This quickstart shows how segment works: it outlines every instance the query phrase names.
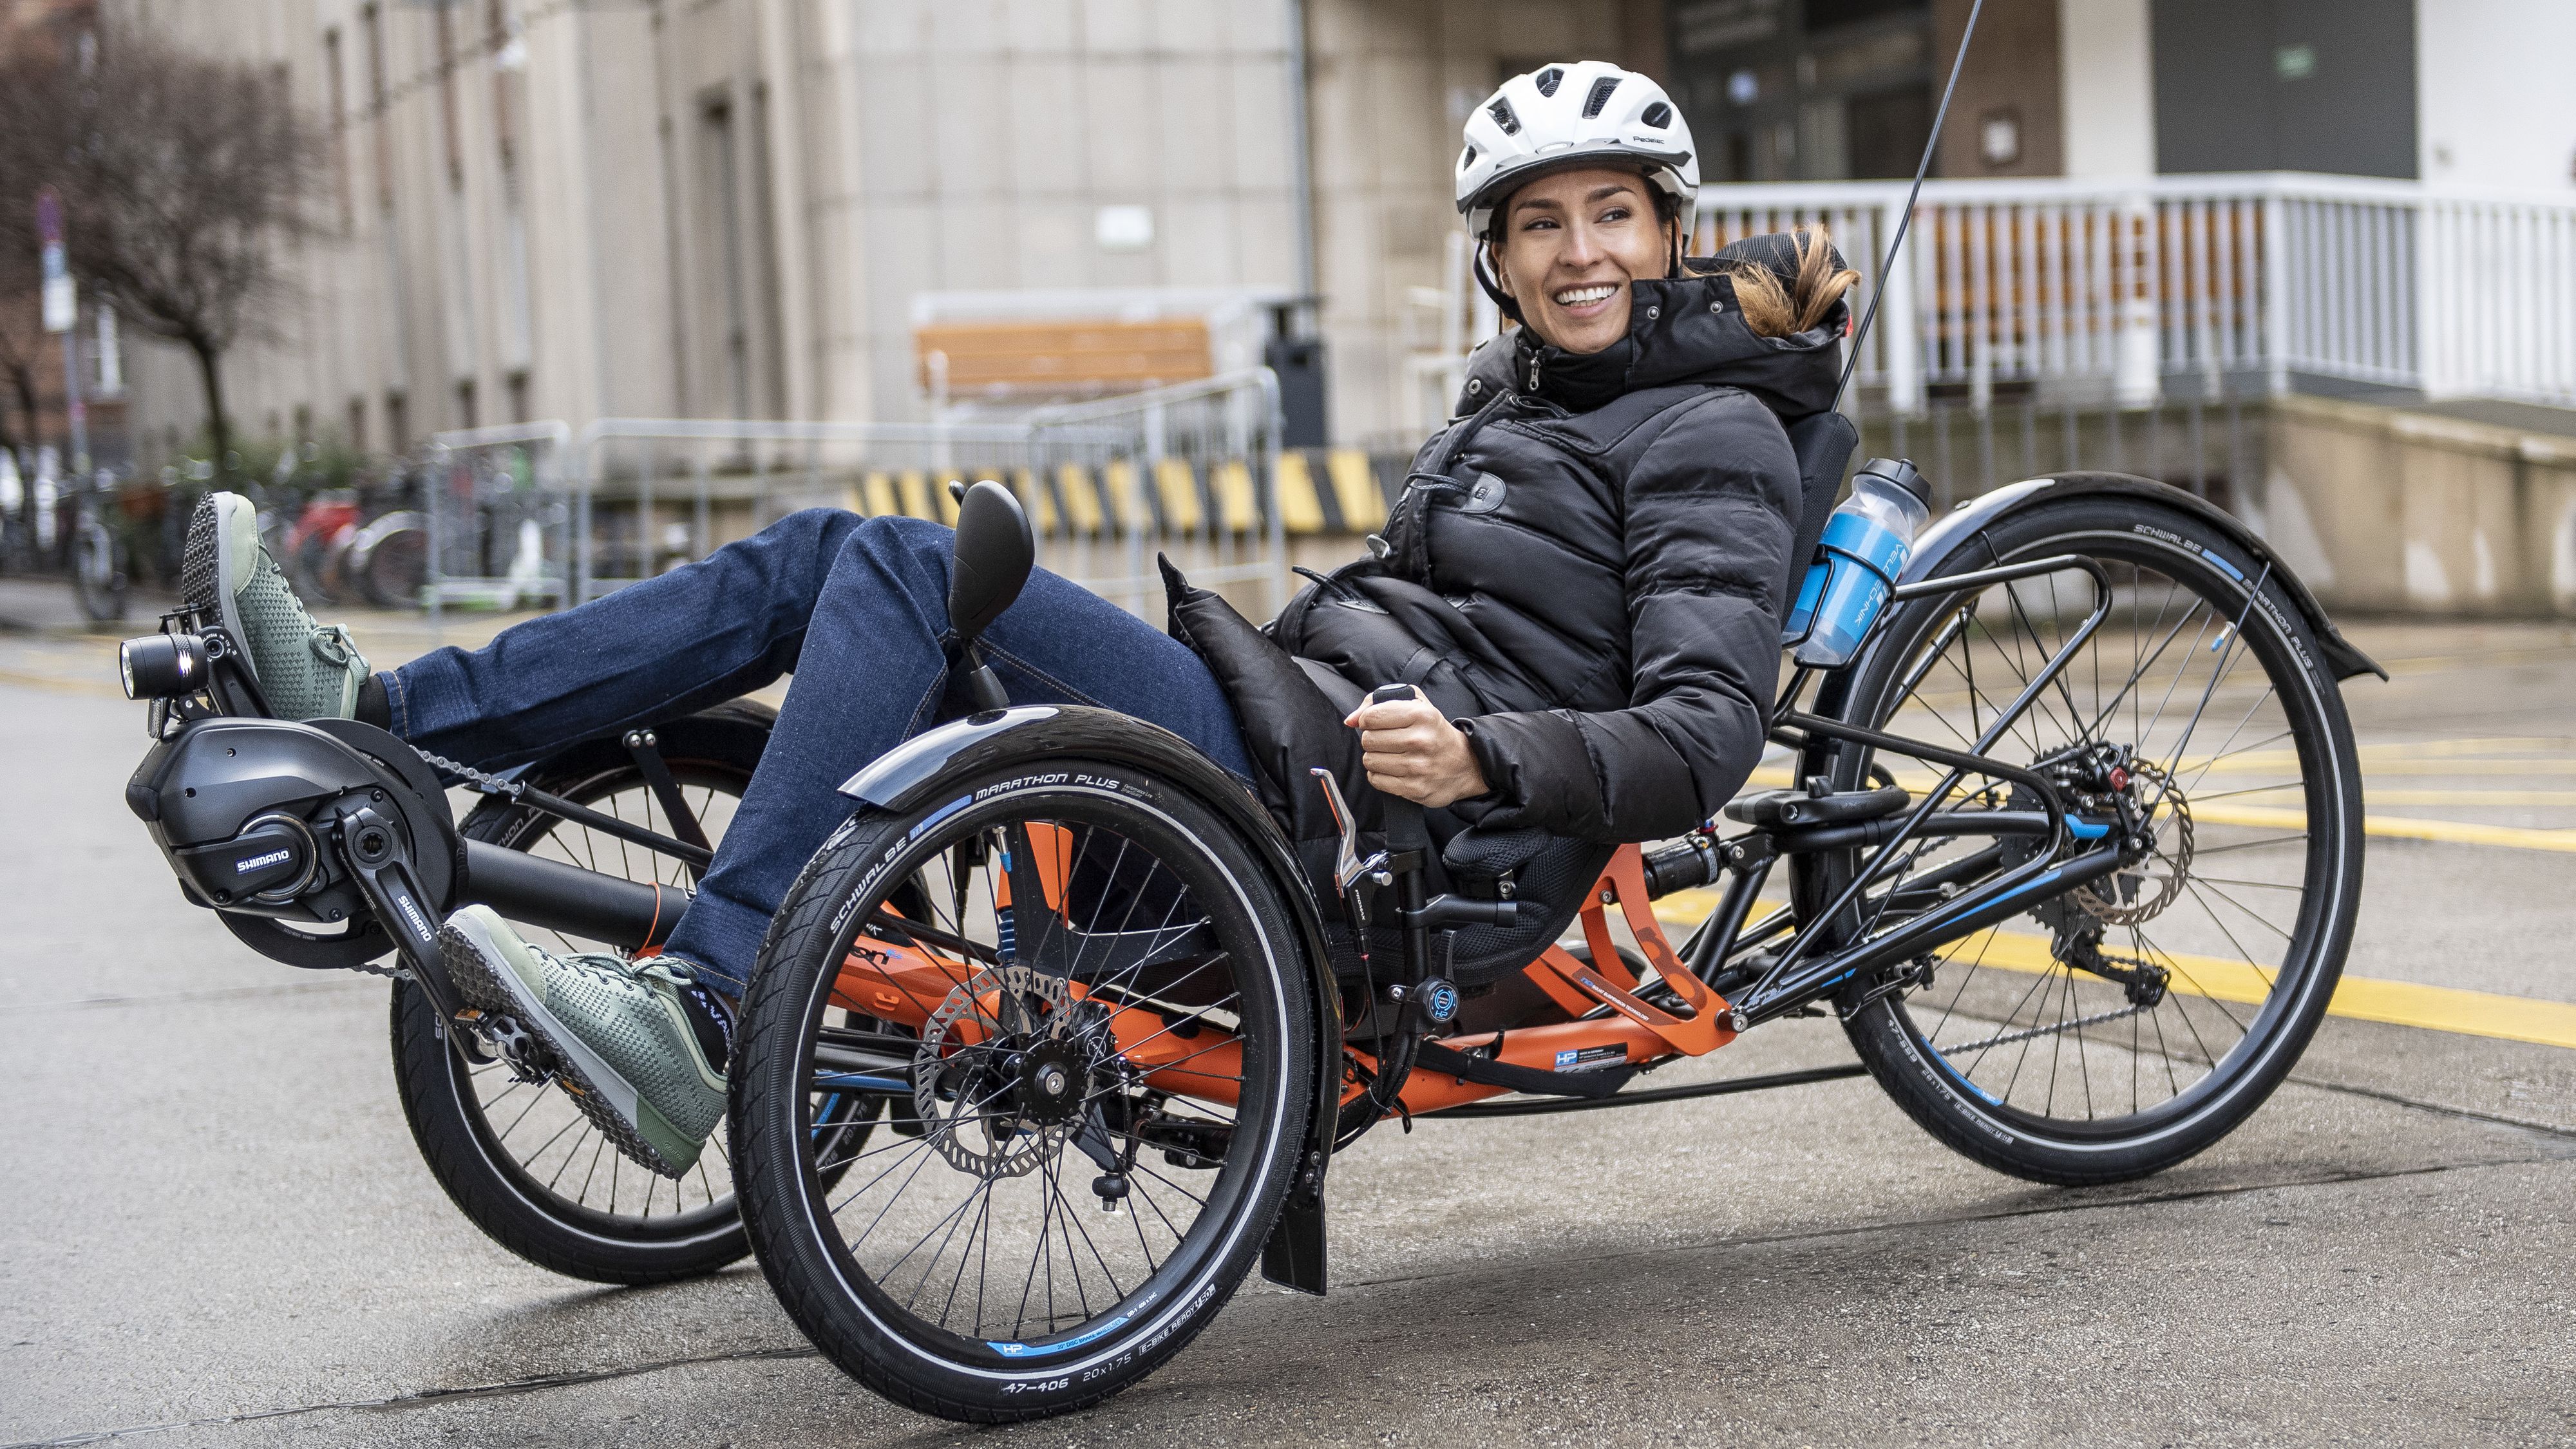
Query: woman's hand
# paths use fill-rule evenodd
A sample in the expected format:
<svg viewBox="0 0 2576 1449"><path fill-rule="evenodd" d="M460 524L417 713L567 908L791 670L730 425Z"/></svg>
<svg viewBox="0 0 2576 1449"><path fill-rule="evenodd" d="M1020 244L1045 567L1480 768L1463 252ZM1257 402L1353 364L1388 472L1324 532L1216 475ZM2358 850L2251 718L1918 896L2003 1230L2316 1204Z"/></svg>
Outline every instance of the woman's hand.
<svg viewBox="0 0 2576 1449"><path fill-rule="evenodd" d="M1433 809L1490 792L1466 735L1435 707L1417 694L1415 698L1366 704L1346 718L1345 723L1362 731L1363 766L1372 787Z"/></svg>

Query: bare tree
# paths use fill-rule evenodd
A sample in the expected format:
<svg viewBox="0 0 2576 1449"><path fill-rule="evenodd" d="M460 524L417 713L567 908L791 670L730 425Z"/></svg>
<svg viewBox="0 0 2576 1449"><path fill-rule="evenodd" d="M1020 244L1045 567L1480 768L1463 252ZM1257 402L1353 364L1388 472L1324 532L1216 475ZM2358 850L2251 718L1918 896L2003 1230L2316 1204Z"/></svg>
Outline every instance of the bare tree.
<svg viewBox="0 0 2576 1449"><path fill-rule="evenodd" d="M42 337L35 298L41 281L35 199L46 171L44 137L18 118L28 99L20 88L30 72L53 70L58 59L23 45L0 70L0 300L0 378L0 446L29 453L41 443L35 373ZM8 421L9 405L19 406L24 431Z"/></svg>
<svg viewBox="0 0 2576 1449"><path fill-rule="evenodd" d="M276 316L293 301L282 253L314 230L311 213L322 138L286 95L282 74L181 52L149 31L110 28L84 56L27 61L0 78L0 152L19 152L8 168L61 193L73 275L127 321L187 346L198 364L217 466L232 448L222 380L222 358L240 341L279 335ZM0 199L0 210L32 208L30 190Z"/></svg>

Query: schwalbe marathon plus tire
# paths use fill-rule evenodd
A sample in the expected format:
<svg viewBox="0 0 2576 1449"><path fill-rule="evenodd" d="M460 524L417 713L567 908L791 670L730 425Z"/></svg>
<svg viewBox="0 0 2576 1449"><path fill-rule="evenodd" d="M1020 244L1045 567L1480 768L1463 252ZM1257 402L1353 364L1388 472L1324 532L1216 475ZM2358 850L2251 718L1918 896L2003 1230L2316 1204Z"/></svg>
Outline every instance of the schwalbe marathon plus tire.
<svg viewBox="0 0 2576 1449"><path fill-rule="evenodd" d="M736 1210L703 1208L659 1222L589 1210L548 1190L520 1167L473 1100L466 1067L439 1029L425 997L407 981L396 981L391 1002L392 1047L399 1097L423 1160L460 1211L495 1242L529 1262L565 1276L606 1284L641 1285L706 1275L738 1261L750 1250ZM763 705L737 701L655 727L666 763L684 784L747 786L775 717ZM576 801L638 787L642 779L616 739L598 739L575 745L535 765L526 777L531 785ZM550 820L503 798L487 796L459 827L465 837L518 849L530 849L548 833Z"/></svg>
<svg viewBox="0 0 2576 1449"><path fill-rule="evenodd" d="M2288 1075L2321 1021L2340 977L2360 896L2363 854L2361 786L2349 719L2314 632L2276 575L2251 596L2266 567L2210 521L2184 508L2134 496L2091 496L2045 503L2002 518L1944 562L1943 574L2071 552L2150 568L2241 613L2243 641L2280 697L2296 754L2305 816L2301 898L2269 991L2237 1043L2217 1051L2204 1077L2150 1109L2106 1125L2021 1111L1970 1081L1929 1043L1902 995L1885 995L1845 1017L1845 1032L1874 1078L1907 1114L1944 1144L1997 1171L2042 1183L2072 1186L2128 1181L2166 1169L2210 1147L2243 1122ZM1888 694L1949 606L1935 598L1897 607L1879 643L1818 704L1838 718L1878 725L1893 706ZM1802 857L1801 908L1816 911L1859 867L1862 854ZM1862 753L1846 750L1836 756L1835 789L1861 785Z"/></svg>
<svg viewBox="0 0 2576 1449"><path fill-rule="evenodd" d="M1214 811L1135 766L1049 755L1039 772L1005 766L962 775L906 811L865 810L837 832L809 862L773 923L745 1006L739 1071L732 1077L737 1187L756 1254L783 1307L825 1355L870 1389L914 1410L962 1422L1005 1423L1065 1413L1098 1403L1150 1373L1188 1344L1226 1303L1258 1256L1295 1174L1312 1087L1311 989L1293 913L1254 852ZM917 886L922 865L944 849L949 830L979 830L1021 808L1058 812L1031 819L1117 821L1124 837L1201 851L1200 882L1223 880L1229 955L1257 953L1234 979L1260 982L1242 1039L1276 1034L1260 1089L1245 1085L1233 1132L1251 1138L1240 1177L1210 1185L1210 1212L1224 1211L1171 1282L1178 1249L1121 1304L1138 1304L1104 1330L1043 1347L1044 1358L971 1360L986 1344L916 1318L868 1275L843 1240L806 1149L813 1026L831 1005L839 966L860 930L860 906L872 912L898 885ZM1086 795L1092 816L1069 814L1075 791ZM1257 1097L1263 1131L1247 1135ZM1082 781L1051 787L1022 780Z"/></svg>

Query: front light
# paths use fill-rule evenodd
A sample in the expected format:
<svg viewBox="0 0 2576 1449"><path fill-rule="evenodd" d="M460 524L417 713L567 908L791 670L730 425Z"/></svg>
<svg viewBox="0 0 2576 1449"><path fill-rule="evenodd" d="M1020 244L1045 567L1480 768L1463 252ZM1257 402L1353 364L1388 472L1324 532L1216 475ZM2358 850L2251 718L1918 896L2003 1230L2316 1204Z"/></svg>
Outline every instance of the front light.
<svg viewBox="0 0 2576 1449"><path fill-rule="evenodd" d="M192 634L156 634L127 640L119 646L120 676L127 698L139 700L175 698L199 693L204 689L207 667L203 640Z"/></svg>

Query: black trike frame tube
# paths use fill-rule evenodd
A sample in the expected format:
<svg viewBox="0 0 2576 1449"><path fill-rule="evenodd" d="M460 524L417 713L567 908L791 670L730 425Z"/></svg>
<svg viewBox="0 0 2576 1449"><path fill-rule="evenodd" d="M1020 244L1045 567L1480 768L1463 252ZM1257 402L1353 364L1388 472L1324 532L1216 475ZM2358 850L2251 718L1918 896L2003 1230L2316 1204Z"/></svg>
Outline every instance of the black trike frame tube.
<svg viewBox="0 0 2576 1449"><path fill-rule="evenodd" d="M2068 836L2063 802L2044 775L1984 754L2023 715L2106 620L2113 596L2107 573L2097 561L2078 555L2056 555L1899 586L1871 628L1876 634L1899 603L1954 595L2070 568L2088 573L2096 586L2093 610L1966 752L1841 722L1792 707L1807 678L1802 670L1784 690L1773 728L1803 750L1822 737L1950 767L1948 775L1922 799L1832 901L1802 925L1770 967L1734 1003L1739 1028L1796 1010L1858 973L1920 954L2019 912L2027 895L2041 888L2071 889L2117 870L2128 847L2119 837L2067 861L2053 860ZM1973 772L2029 788L2045 807L2048 847L2002 874L1811 965L1810 953L1908 843L1919 837L1953 787ZM1972 835L1970 812L1948 812L1941 834ZM1749 912L1750 893L1729 892L1728 906ZM1721 939L1733 939L1742 923L1721 923Z"/></svg>

